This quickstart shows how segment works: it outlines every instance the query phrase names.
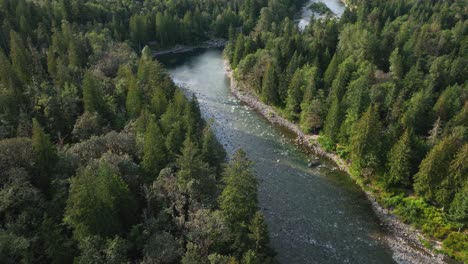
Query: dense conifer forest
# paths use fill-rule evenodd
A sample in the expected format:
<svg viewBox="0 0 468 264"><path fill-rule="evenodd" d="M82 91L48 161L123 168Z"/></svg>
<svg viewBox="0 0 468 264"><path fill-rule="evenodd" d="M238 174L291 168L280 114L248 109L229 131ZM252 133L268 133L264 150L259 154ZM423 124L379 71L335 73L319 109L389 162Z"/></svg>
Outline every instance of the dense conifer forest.
<svg viewBox="0 0 468 264"><path fill-rule="evenodd" d="M231 2L219 1L174 1L20 0L1 0L0 5L0 263L270 263L275 253L268 247L268 235L263 216L257 207L257 182L245 153L239 150L227 161L225 152L210 128L210 123L202 120L196 97L186 96L172 81L162 65L154 59L150 49L144 46L150 42L160 48L179 43L188 43L213 37L223 37L230 27L252 27L262 3L254 1Z"/></svg>
<svg viewBox="0 0 468 264"><path fill-rule="evenodd" d="M458 260L468 262L468 100L467 9L465 0L438 1L434 0L346 0L348 8L339 20L321 6L313 7L327 16L314 20L301 32L292 19L304 1L298 0L170 0L0 0L0 263L244 263L248 264L275 263L263 214L257 205L257 181L247 155L240 149L229 158L211 129L210 122L202 119L196 97L185 93L175 85L164 68L151 54L154 50L216 38L229 39L225 55L235 73L235 77L281 115L298 124L305 133L318 134L320 146L349 162L352 176L365 188L377 194L379 203L389 208L404 221L423 231L428 240L442 241L442 251Z"/></svg>
<svg viewBox="0 0 468 264"><path fill-rule="evenodd" d="M336 153L349 162L352 176L366 188L378 193L380 203L390 208L404 221L412 224L423 231L429 239L443 240L444 251L459 260L468 261L468 237L466 229L468 222L468 115L467 13L465 1L404 1L400 0L378 1L351 0L346 2L348 7L340 19L330 16L314 20L302 33L288 16L279 21L274 6L262 9L259 20L253 31L247 34L240 33L231 35L226 55L235 71L235 77L266 103L275 107L278 113L299 125L305 133L320 134L319 143L325 150Z"/></svg>

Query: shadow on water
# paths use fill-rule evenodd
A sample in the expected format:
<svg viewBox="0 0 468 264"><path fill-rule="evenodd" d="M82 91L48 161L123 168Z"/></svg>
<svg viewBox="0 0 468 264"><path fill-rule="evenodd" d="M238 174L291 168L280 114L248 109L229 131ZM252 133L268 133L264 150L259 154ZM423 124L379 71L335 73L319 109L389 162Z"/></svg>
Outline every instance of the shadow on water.
<svg viewBox="0 0 468 264"><path fill-rule="evenodd" d="M259 205L263 210L270 233L272 245L278 253L277 259L283 263L393 263L390 250L381 242L385 233L381 230L378 219L373 212L370 203L363 192L346 174L335 169L331 164L324 162L322 167L307 168L307 155L300 150L284 132L268 123L265 119L241 103L230 94L229 81L225 75L221 50L211 49L173 55L159 59L168 67L169 72L176 83L197 95L204 119L214 118L213 128L218 138L230 154L238 148L243 148L254 163L254 170L259 181L258 192Z"/></svg>

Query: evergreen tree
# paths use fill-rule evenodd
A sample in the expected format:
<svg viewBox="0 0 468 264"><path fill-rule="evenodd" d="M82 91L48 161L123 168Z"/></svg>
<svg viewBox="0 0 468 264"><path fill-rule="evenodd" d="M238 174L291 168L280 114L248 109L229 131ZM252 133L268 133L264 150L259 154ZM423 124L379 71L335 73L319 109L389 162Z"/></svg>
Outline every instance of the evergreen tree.
<svg viewBox="0 0 468 264"><path fill-rule="evenodd" d="M294 121L298 121L300 115L301 109L301 104L303 100L303 88L304 82L301 70L299 68L294 74L290 83L289 84L287 101L286 106L286 110L289 118Z"/></svg>
<svg viewBox="0 0 468 264"><path fill-rule="evenodd" d="M135 201L126 184L114 170L105 162L101 162L97 169L90 167L86 168L81 174L71 179L70 192L67 202L64 218L64 222L73 228L75 238L82 242L86 237L97 235L110 238L129 228L135 219L136 207Z"/></svg>
<svg viewBox="0 0 468 264"><path fill-rule="evenodd" d="M142 102L140 90L137 82L136 78L132 77L129 81L127 96L126 101L126 109L128 114L130 118L135 118L139 116L141 112Z"/></svg>
<svg viewBox="0 0 468 264"><path fill-rule="evenodd" d="M266 68L262 81L262 97L264 101L268 104L276 105L278 102L277 86L275 66L271 63L269 63Z"/></svg>
<svg viewBox="0 0 468 264"><path fill-rule="evenodd" d="M87 112L91 113L95 112L99 112L98 110L100 107L100 103L101 95L99 89L99 87L97 81L90 71L84 74L83 83L83 96L84 110Z"/></svg>
<svg viewBox="0 0 468 264"><path fill-rule="evenodd" d="M169 103L166 97L166 95L161 88L157 87L155 89L154 87L153 95L151 99L150 109L157 119L159 119L167 109Z"/></svg>
<svg viewBox="0 0 468 264"><path fill-rule="evenodd" d="M32 138L32 142L34 153L34 166L36 170L36 177L34 181L39 188L44 191L48 193L51 179L51 173L52 173L58 158L55 149L50 140L49 136L45 133L37 120L33 118Z"/></svg>
<svg viewBox="0 0 468 264"><path fill-rule="evenodd" d="M223 164L226 158L226 153L222 145L220 144L212 130L211 125L208 125L204 128L203 133L201 153L203 160L208 163L211 167L218 168L218 172L222 168L221 164Z"/></svg>
<svg viewBox="0 0 468 264"><path fill-rule="evenodd" d="M382 130L380 120L376 106L370 106L360 119L354 128L350 140L350 145L352 165L354 172L368 178L379 168L382 152L381 154L382 144Z"/></svg>
<svg viewBox="0 0 468 264"><path fill-rule="evenodd" d="M177 174L178 185L184 190L188 191L195 200L202 201L206 203L213 203L212 199L216 190L215 183L215 179L210 170L207 163L203 162L198 147L187 137L184 143L181 155L177 159L176 163L179 170Z"/></svg>
<svg viewBox="0 0 468 264"><path fill-rule="evenodd" d="M392 148L389 153L388 158L388 162L389 170L388 175L386 178L386 182L391 185L395 185L400 184L406 187L410 185L411 181L412 163L412 157L414 154L412 150L411 134L409 130L406 130L396 144Z"/></svg>
<svg viewBox="0 0 468 264"><path fill-rule="evenodd" d="M23 41L19 35L14 31L10 31L10 56L12 63L13 69L20 80L24 83L28 83L31 81L32 73L32 58L31 54L28 50L23 43Z"/></svg>
<svg viewBox="0 0 468 264"><path fill-rule="evenodd" d="M265 256L269 254L269 246L268 248L269 241L268 230L264 218L262 211L257 211L254 216L250 224L249 228L250 234L249 232L249 237L254 244L255 252L260 256Z"/></svg>
<svg viewBox="0 0 468 264"><path fill-rule="evenodd" d="M223 174L223 181L225 185L219 201L220 207L224 214L227 221L232 225L241 225L249 223L257 211L257 207L256 203L257 199L257 189L256 191L257 182L255 176L252 171L252 163L248 160L244 151L238 150L231 159Z"/></svg>
<svg viewBox="0 0 468 264"><path fill-rule="evenodd" d="M146 126L146 130L144 139L143 156L142 160L141 165L146 175L149 182L153 181L159 174L159 173L165 166L167 161L166 157L165 140L163 135L159 128L157 123L151 117Z"/></svg>
<svg viewBox="0 0 468 264"><path fill-rule="evenodd" d="M233 58L231 64L233 68L236 68L240 61L243 57L244 49L244 39L242 34L238 34L235 44L234 49Z"/></svg>
<svg viewBox="0 0 468 264"><path fill-rule="evenodd" d="M400 52L398 48L396 48L391 54L389 58L390 66L390 71L392 74L393 78L399 80L402 78L403 78L404 71L402 58Z"/></svg>
<svg viewBox="0 0 468 264"><path fill-rule="evenodd" d="M332 58L324 74L324 88L327 90L329 90L335 77L338 70L339 61L338 61L336 53L335 53Z"/></svg>
<svg viewBox="0 0 468 264"><path fill-rule="evenodd" d="M337 142L337 138L341 124L342 120L342 111L339 99L335 97L332 102L327 114L324 124L324 134L334 142Z"/></svg>
<svg viewBox="0 0 468 264"><path fill-rule="evenodd" d="M247 158L245 152L238 150L231 159L223 174L222 180L225 186L219 198L219 205L231 231L236 235L232 243L232 247L239 253L245 252L248 249L249 233L248 227L257 212L257 182L255 176L252 171L252 164Z"/></svg>
<svg viewBox="0 0 468 264"><path fill-rule="evenodd" d="M434 146L421 163L419 167L419 171L414 178L415 179L414 188L416 192L427 200L436 202L441 205L446 206L450 203L450 197L453 197L454 190L451 188L449 172L450 163L454 159L459 143L458 138L451 136L441 140L436 146Z"/></svg>

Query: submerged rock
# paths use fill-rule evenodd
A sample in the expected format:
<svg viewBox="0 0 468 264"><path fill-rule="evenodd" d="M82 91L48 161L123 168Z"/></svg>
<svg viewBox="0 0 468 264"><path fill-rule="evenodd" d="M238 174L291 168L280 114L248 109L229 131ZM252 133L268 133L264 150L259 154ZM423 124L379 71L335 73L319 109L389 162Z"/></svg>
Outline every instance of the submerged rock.
<svg viewBox="0 0 468 264"><path fill-rule="evenodd" d="M310 160L308 164L309 169L310 168L319 166L321 164L319 159L312 159L314 160Z"/></svg>

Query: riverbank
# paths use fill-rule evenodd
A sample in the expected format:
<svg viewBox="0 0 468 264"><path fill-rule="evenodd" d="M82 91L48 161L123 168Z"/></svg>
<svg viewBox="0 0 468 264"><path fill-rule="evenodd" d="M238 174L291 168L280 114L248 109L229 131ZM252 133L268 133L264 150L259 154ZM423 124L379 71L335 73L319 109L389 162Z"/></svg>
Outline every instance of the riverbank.
<svg viewBox="0 0 468 264"><path fill-rule="evenodd" d="M194 45L177 45L166 49L158 50L157 50L153 52L153 56L158 56L170 54L182 53L192 51L196 49L218 48L224 47L226 45L227 41L228 40L222 39L217 38L215 39L210 39Z"/></svg>
<svg viewBox="0 0 468 264"><path fill-rule="evenodd" d="M373 209L381 221L382 228L388 231L388 234L385 238L386 242L393 251L393 259L399 263L448 263L447 257L429 250L423 246L421 241L425 238L420 232L409 225L403 223L392 213L377 203L376 195L368 191L364 190L371 204ZM296 142L311 150L316 154L331 160L335 163L339 169L349 173L349 164L338 156L332 153L327 152L321 148L317 141L318 135L310 135L304 134L298 125L278 115L274 109L260 101L256 95L250 92L240 83L234 78L234 74L227 61L225 61L225 67L226 73L230 80L230 88L233 95L241 101L255 110L263 116L270 122L286 128L292 132L297 136Z"/></svg>

